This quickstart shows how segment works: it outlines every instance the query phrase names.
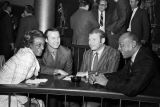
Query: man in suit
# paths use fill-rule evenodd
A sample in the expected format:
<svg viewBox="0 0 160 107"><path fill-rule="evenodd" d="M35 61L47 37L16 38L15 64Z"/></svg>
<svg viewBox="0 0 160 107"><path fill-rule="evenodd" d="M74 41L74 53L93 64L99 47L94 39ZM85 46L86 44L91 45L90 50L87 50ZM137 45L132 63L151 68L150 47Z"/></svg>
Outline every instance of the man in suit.
<svg viewBox="0 0 160 107"><path fill-rule="evenodd" d="M118 47L118 40L120 36L122 33L126 32L129 21L129 20L131 13L131 8L129 4L129 0L112 0L108 3L110 3L110 6L108 6L108 16L106 28L108 37L108 45L110 45L112 47L117 49Z"/></svg>
<svg viewBox="0 0 160 107"><path fill-rule="evenodd" d="M131 9L129 4L129 0L100 0L99 3L97 10L95 7L93 10L92 10L100 25L100 29L101 27L102 29L107 35L107 40L108 38L107 44L112 47L117 49L118 47L118 41L119 37L122 33L126 32L127 27L129 22L129 20L131 13ZM101 11L103 14L103 27L100 23L101 16L100 15Z"/></svg>
<svg viewBox="0 0 160 107"><path fill-rule="evenodd" d="M105 29L107 21L106 21L108 14L107 15L106 10L108 6L108 2L105 0L100 0L98 4L98 7L97 5L93 6L92 10L91 10L93 14L98 22L100 26L100 28L98 29L100 29L105 32L106 32L106 29Z"/></svg>
<svg viewBox="0 0 160 107"><path fill-rule="evenodd" d="M99 25L92 13L89 11L88 10L90 5L89 4L89 0L83 0L81 1L80 2L79 9L71 16L70 23L71 27L73 30L72 44L81 45L88 45L88 36L91 31L96 28L99 28Z"/></svg>
<svg viewBox="0 0 160 107"><path fill-rule="evenodd" d="M46 30L46 32L45 33L47 46L46 46L45 50L41 59L39 59L40 67L41 67L40 74L54 75L54 76L58 75L59 79L63 78L67 75L72 74L72 58L70 49L67 48L61 45L60 44L60 34L58 30L54 28L53 28ZM55 107L57 106L57 102L63 103L64 102L60 100L59 97L51 97L49 100L49 107L55 106Z"/></svg>
<svg viewBox="0 0 160 107"><path fill-rule="evenodd" d="M130 32L129 32L122 34L122 35L119 39L119 49L122 54L124 58L130 58L130 60L126 64L122 70L117 72L104 75L100 75L96 77L95 83L97 83L99 84L107 87L107 89L110 89L114 91L120 92L128 96L135 96L139 94L145 93L147 95L160 95L159 91L155 91L160 89L159 84L160 79L159 75L157 71L156 61L154 56L151 50L148 48L142 46L137 36L134 34Z"/></svg>
<svg viewBox="0 0 160 107"><path fill-rule="evenodd" d="M132 8L133 13L132 14L131 18L130 19L129 27L128 27L127 31L130 31L134 33L138 36L141 41L142 44L145 44L149 42L150 32L150 23L149 18L147 12L139 7L140 1L141 0L130 0L130 4Z"/></svg>
<svg viewBox="0 0 160 107"><path fill-rule="evenodd" d="M60 35L58 30L56 29L48 29L45 33L47 46L44 53L42 57L42 61L40 61L41 69L41 73L43 74L54 75L61 74L63 76L67 75L72 73L72 60L71 51L67 48L61 45L60 44Z"/></svg>
<svg viewBox="0 0 160 107"><path fill-rule="evenodd" d="M19 29L18 27L18 32L15 44L15 51L18 51L18 49L23 47L23 42L22 41L24 37L24 34L28 31L35 29L38 29L38 23L34 15L33 16L34 12L34 8L30 5L26 5L23 13L22 14L22 19L20 20Z"/></svg>
<svg viewBox="0 0 160 107"><path fill-rule="evenodd" d="M104 45L105 39L104 32L102 30L98 29L94 29L89 35L89 42L90 50L86 51L83 56L83 59L81 67L80 72L77 73L77 75L82 76L89 76L89 81L92 85L94 81L90 80L91 79L90 76L96 76L94 75L109 73L116 72L119 62L120 55L118 51L118 50L112 48L112 47ZM97 55L97 60L95 63L96 57Z"/></svg>
<svg viewBox="0 0 160 107"><path fill-rule="evenodd" d="M15 49L14 48L13 39L13 29L11 16L12 8L9 2L6 2L2 7L2 9L0 13L0 54L5 56L6 62L11 56L11 50Z"/></svg>
<svg viewBox="0 0 160 107"><path fill-rule="evenodd" d="M89 43L90 49L83 54L83 59L81 67L80 72L77 73L77 76L85 77L81 79L84 80L82 81L89 82L90 84L94 84L95 80L94 78L96 75L115 72L117 71L118 66L120 58L120 53L115 49L109 46L107 46L103 43L105 43L105 34L102 30L98 29L94 29L89 35ZM101 105L95 101L89 101L89 98L87 102L86 101L86 106L89 107L97 107Z"/></svg>

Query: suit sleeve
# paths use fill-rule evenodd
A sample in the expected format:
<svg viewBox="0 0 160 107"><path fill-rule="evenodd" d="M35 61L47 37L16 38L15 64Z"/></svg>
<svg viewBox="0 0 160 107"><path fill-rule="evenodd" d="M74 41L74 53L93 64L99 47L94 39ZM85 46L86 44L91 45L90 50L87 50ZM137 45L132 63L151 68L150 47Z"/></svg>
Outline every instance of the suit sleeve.
<svg viewBox="0 0 160 107"><path fill-rule="evenodd" d="M10 42L8 43L13 43L13 34L12 36L13 32L11 18L8 16L7 16L3 18L5 18L5 19L1 21L5 21L5 23L3 23L3 27L7 29L5 32L6 39Z"/></svg>
<svg viewBox="0 0 160 107"><path fill-rule="evenodd" d="M47 66L45 63L45 59L43 58L41 59L39 59L40 69L40 73L43 74L53 75L55 68Z"/></svg>
<svg viewBox="0 0 160 107"><path fill-rule="evenodd" d="M142 19L143 23L143 37L144 35L143 40L148 41L149 40L150 32L150 23L148 14L144 9L143 12L143 21Z"/></svg>
<svg viewBox="0 0 160 107"><path fill-rule="evenodd" d="M108 77L107 77L109 81L108 80L107 87L107 88L112 90L120 92L128 96L135 96L140 93L140 92L144 90L144 89L150 82L153 76L154 72L154 64L152 59L144 59L140 62L139 62L135 65L134 66L132 71L130 72L134 72L130 75L127 74L127 73L129 69L126 69L127 67L121 71L114 74Z"/></svg>
<svg viewBox="0 0 160 107"><path fill-rule="evenodd" d="M23 38L25 31L24 32L25 28L24 26L25 26L24 20L23 22L23 18L22 20L21 18L18 30L17 37L15 44L15 48L18 48L20 44L23 39Z"/></svg>
<svg viewBox="0 0 160 107"><path fill-rule="evenodd" d="M67 73L71 74L72 72L72 63L73 63L71 51L69 50L68 52L66 61L67 61L64 69Z"/></svg>
<svg viewBox="0 0 160 107"><path fill-rule="evenodd" d="M93 29L92 30L96 28L99 28L99 24L92 12L90 11L89 15L90 13L90 17L88 17L92 25Z"/></svg>
<svg viewBox="0 0 160 107"><path fill-rule="evenodd" d="M130 17L130 12L129 8L130 10L129 5L130 7L129 2L125 2L125 0L119 0L117 3L116 9L117 13L116 12L118 19L112 24L111 25L109 28L109 30L113 32L115 34L119 33L123 27L124 27L127 22L128 17Z"/></svg>
<svg viewBox="0 0 160 107"><path fill-rule="evenodd" d="M109 54L111 54L109 58L109 63L107 72L108 70L111 74L111 72L116 72L118 67L120 58L120 54L119 51L114 51Z"/></svg>
<svg viewBox="0 0 160 107"><path fill-rule="evenodd" d="M86 72L86 68L87 64L86 65L87 60L86 62L87 57L86 56L86 52L84 52L83 57L82 64L81 65L80 72Z"/></svg>

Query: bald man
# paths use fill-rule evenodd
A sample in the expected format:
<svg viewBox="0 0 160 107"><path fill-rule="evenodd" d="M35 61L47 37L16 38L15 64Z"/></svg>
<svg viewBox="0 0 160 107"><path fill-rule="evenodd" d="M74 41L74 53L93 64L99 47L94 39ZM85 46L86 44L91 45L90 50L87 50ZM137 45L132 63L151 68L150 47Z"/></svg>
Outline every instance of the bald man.
<svg viewBox="0 0 160 107"><path fill-rule="evenodd" d="M96 83L107 87L107 89L110 89L114 91L117 91L129 96L137 96L135 95L141 94L141 92L148 94L153 94L157 95L160 92L155 90L159 88L157 84L158 84L160 76L159 78L157 74L157 69L156 62L155 58L151 50L142 46L138 38L135 34L129 32L122 34L119 39L119 50L122 54L125 59L129 58L130 59L123 68L122 70L117 72L104 75L100 75L96 77Z"/></svg>

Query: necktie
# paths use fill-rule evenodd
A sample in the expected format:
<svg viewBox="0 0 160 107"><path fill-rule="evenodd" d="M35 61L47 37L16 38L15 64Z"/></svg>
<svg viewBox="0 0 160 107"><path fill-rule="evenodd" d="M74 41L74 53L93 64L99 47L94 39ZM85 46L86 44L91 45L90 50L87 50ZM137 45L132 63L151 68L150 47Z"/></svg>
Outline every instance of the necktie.
<svg viewBox="0 0 160 107"><path fill-rule="evenodd" d="M54 53L53 51L51 54L54 61L55 61L56 55L55 51Z"/></svg>
<svg viewBox="0 0 160 107"><path fill-rule="evenodd" d="M98 63L98 54L97 51L94 55L96 56L92 58L94 58L93 63L93 67L92 71L96 71Z"/></svg>
<svg viewBox="0 0 160 107"><path fill-rule="evenodd" d="M103 12L101 10L100 19L100 26L103 26Z"/></svg>
<svg viewBox="0 0 160 107"><path fill-rule="evenodd" d="M129 71L132 72L132 65L133 63L131 59L129 61Z"/></svg>

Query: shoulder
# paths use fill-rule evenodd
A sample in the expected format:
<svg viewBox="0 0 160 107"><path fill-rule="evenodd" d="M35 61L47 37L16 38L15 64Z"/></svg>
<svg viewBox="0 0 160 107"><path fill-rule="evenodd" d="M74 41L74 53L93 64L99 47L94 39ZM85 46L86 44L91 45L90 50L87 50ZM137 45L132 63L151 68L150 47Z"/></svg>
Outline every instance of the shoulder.
<svg viewBox="0 0 160 107"><path fill-rule="evenodd" d="M84 56L88 56L87 57L91 55L92 54L92 50L90 49L84 52Z"/></svg>
<svg viewBox="0 0 160 107"><path fill-rule="evenodd" d="M115 54L113 53L117 54L120 54L118 50L111 47L112 46L107 46L105 45L104 51L108 52L106 53Z"/></svg>
<svg viewBox="0 0 160 107"><path fill-rule="evenodd" d="M66 54L71 54L71 50L68 48L64 46L60 45L59 49L58 50L63 53Z"/></svg>
<svg viewBox="0 0 160 107"><path fill-rule="evenodd" d="M21 48L16 54L15 56L19 59L25 62L30 62L34 61L35 57L34 54L31 49L27 48Z"/></svg>

